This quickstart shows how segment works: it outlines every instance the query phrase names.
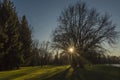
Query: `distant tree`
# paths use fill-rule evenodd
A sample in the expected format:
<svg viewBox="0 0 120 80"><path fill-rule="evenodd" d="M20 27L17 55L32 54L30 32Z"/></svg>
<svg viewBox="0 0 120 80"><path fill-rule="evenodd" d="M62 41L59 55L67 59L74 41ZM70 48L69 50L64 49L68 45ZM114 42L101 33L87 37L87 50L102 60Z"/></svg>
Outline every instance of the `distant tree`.
<svg viewBox="0 0 120 80"><path fill-rule="evenodd" d="M24 60L24 65L30 64L29 63L29 59L31 56L32 42L32 35L31 37L32 33L30 27L28 24L27 20L25 16L25 14L22 18L21 23L21 25L19 29L20 33L20 40L22 44L22 45L21 49Z"/></svg>
<svg viewBox="0 0 120 80"><path fill-rule="evenodd" d="M52 62L50 62L52 58L52 54L50 52L50 42L46 41L48 42L43 41L40 45L39 52L41 62L41 66L50 64Z"/></svg>
<svg viewBox="0 0 120 80"><path fill-rule="evenodd" d="M60 60L59 56L58 51L57 51L54 57L54 65L62 65L60 64Z"/></svg>
<svg viewBox="0 0 120 80"><path fill-rule="evenodd" d="M86 59L85 57L90 54L89 51L93 51L97 53L98 52L104 52L105 50L102 45L103 43L107 43L111 45L114 44L116 39L117 39L118 35L117 36L118 32L114 29L116 29L116 27L112 22L109 15L108 14L102 15L95 10L97 9L91 8L87 8L86 3L82 2L78 2L74 5L70 5L68 8L64 9L59 17L58 21L59 23L58 27L55 29L53 33L53 37L54 47L59 48L64 51L64 52L69 53L68 48L70 47L74 47L75 50L74 51L72 55L73 55L77 54L78 56L76 58L78 57L79 59L75 62L72 64L77 63L75 66L79 65L79 66L83 67L84 66L84 62Z"/></svg>
<svg viewBox="0 0 120 80"><path fill-rule="evenodd" d="M22 59L20 48L21 50L21 43L19 39L20 38L19 29L20 24L18 18L18 17L13 4L11 1L7 0L2 0L4 1L0 3L0 69L3 70L11 69L15 69L19 68L20 64L21 65L22 61L23 57Z"/></svg>
<svg viewBox="0 0 120 80"><path fill-rule="evenodd" d="M36 66L40 65L40 61L39 48L39 41L37 40L33 40L32 44L31 53L30 51L31 56L30 54L28 59L27 57L27 65L32 66Z"/></svg>
<svg viewBox="0 0 120 80"><path fill-rule="evenodd" d="M34 66L38 65L37 66L39 65L40 66L52 64L52 53L50 51L50 46L49 42L42 41L44 42L40 43L39 42L38 40L34 40L32 44L32 46L31 53L32 53L30 58L29 61L29 65Z"/></svg>

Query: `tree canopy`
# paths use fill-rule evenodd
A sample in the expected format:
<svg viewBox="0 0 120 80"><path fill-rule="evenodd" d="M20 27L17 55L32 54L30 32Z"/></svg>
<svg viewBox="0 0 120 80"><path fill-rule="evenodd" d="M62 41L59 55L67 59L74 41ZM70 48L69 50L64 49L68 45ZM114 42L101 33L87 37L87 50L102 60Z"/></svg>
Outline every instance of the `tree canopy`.
<svg viewBox="0 0 120 80"><path fill-rule="evenodd" d="M86 5L86 3L79 1L81 2L77 2L75 5L71 5L64 9L58 19L59 25L58 23L58 27L54 30L53 35L53 37L54 47L59 48L64 51L66 52L64 53L69 53L68 50L69 47L74 47L75 51L73 52L76 53L80 56L85 58L84 55L88 55L89 52L94 51L97 53L103 52L105 50L102 45L103 43L114 44L116 39L117 39L118 35L117 36L118 32L116 30L116 25L114 24L113 23L108 14L100 14L100 13L95 10L97 9L92 8L88 8Z"/></svg>

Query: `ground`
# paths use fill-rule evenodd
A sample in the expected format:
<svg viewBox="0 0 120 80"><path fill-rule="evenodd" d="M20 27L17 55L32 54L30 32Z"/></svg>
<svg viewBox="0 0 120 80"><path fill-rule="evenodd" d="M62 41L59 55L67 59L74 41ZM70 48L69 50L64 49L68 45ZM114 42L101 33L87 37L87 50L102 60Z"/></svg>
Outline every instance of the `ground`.
<svg viewBox="0 0 120 80"><path fill-rule="evenodd" d="M96 65L92 66L88 65L84 68L86 69L79 69L81 68L74 69L69 66L46 66L42 67L38 66L34 67L22 67L18 70L8 71L1 71L0 74L0 80L120 80L120 68L116 67L101 65Z"/></svg>

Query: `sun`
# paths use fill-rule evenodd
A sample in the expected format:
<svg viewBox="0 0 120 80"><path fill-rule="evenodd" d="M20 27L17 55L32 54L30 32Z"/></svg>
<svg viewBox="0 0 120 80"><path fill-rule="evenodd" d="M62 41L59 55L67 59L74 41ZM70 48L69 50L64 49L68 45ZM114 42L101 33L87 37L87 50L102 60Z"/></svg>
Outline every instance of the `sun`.
<svg viewBox="0 0 120 80"><path fill-rule="evenodd" d="M68 51L71 53L75 52L74 51L74 49L75 48L72 47L68 48Z"/></svg>

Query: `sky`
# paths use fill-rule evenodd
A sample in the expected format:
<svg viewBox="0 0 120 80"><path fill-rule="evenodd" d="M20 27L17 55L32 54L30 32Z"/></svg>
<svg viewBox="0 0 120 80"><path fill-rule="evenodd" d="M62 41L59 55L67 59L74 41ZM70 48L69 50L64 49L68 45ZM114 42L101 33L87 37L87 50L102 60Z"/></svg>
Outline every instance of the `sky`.
<svg viewBox="0 0 120 80"><path fill-rule="evenodd" d="M40 41L40 42L45 41L50 41L51 39L52 31L56 28L58 23L57 20L59 16L60 15L62 10L68 6L69 4L73 4L77 2L78 1L80 0L12 0L16 8L16 10L19 16L26 15L26 16L28 20L29 25L32 27L33 27L33 39L36 39ZM98 12L103 13L109 13L111 16L111 18L113 21L117 26L117 30L120 30L120 0L81 0L86 2L88 7L92 8L96 8ZM110 48L110 50L113 56L114 55L120 55L120 44L119 40L117 45L116 45L112 48Z"/></svg>

